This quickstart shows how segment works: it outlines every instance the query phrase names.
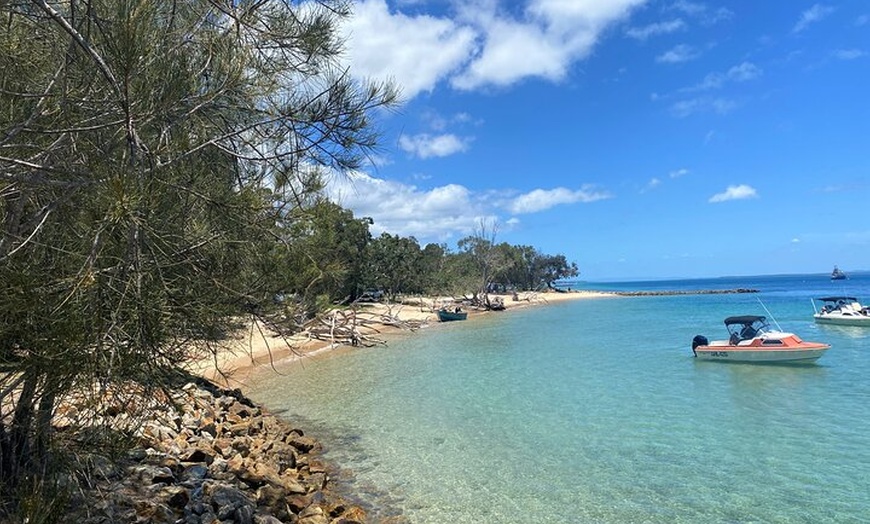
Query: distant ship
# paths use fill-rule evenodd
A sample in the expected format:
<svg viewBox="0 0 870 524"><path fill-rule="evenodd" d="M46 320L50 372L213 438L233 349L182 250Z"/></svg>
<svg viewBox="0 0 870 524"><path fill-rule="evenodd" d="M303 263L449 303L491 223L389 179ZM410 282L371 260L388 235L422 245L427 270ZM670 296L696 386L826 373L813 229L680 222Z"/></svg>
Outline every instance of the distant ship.
<svg viewBox="0 0 870 524"><path fill-rule="evenodd" d="M833 271L831 275L831 280L845 280L847 277L846 273L841 270L835 265Z"/></svg>

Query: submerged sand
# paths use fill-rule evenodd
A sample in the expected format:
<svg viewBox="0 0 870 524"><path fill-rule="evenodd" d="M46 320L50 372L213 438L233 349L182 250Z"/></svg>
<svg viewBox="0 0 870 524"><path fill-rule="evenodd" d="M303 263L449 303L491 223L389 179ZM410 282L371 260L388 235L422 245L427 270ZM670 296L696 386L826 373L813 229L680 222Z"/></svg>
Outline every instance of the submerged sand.
<svg viewBox="0 0 870 524"><path fill-rule="evenodd" d="M246 329L236 334L227 346L211 358L193 363L189 370L226 387L248 390L247 383L255 371L282 367L291 362L350 350L350 345L312 338L310 333L302 332L289 337L282 337L259 323L250 323ZM407 299L400 303L372 303L360 304L356 311L358 315L367 319L366 326L360 329L371 344L385 343L389 337L408 330L411 326L426 326L438 324L437 310L442 306L454 303L451 297L416 297ZM490 300L499 299L503 302L506 311L492 311L469 308L468 322L486 315L502 314L515 309L572 300L611 297L613 293L575 290L567 292L526 292L515 295L490 295Z"/></svg>

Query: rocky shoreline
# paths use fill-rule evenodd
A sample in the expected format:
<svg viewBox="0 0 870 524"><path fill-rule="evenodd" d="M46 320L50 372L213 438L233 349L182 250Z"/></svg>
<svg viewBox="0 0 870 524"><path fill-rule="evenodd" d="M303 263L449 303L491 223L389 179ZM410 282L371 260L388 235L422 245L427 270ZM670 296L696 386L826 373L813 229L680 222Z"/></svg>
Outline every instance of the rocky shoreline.
<svg viewBox="0 0 870 524"><path fill-rule="evenodd" d="M222 388L216 384L217 377L245 386L238 379L260 366L285 358L292 359L307 357L335 346L304 341L287 348L287 338L263 336L262 340L239 339L238 344L246 350L223 354L212 362L190 371L179 387L158 398L138 395L150 405L133 412L122 402L100 403L89 411L94 427L117 429L136 438L136 446L121 458L91 455L85 459L65 521L86 524L142 523L160 524L407 524L408 520L392 507L372 507L354 494L339 489L348 473L320 459L321 445L296 426L268 412L243 395L242 390ZM509 304L510 308L561 300L610 296L607 292L574 292L544 296L533 294ZM427 321L432 313L420 307L394 309L389 305L370 313L375 318L392 317L411 322ZM402 330L394 322L384 324L376 333ZM56 426L61 433L70 425L61 412Z"/></svg>
<svg viewBox="0 0 870 524"><path fill-rule="evenodd" d="M330 470L318 457L322 446L299 429L266 412L236 390L223 390L204 380L189 383L171 393L172 409L148 418L137 432L140 444L120 461L91 456L85 483L71 500L70 507L75 508L66 521L84 524L135 523L164 524L357 524L369 522L367 513L360 505L349 502L331 489ZM406 521L397 516L387 521L396 524ZM110 413L111 417L124 417L125 413Z"/></svg>

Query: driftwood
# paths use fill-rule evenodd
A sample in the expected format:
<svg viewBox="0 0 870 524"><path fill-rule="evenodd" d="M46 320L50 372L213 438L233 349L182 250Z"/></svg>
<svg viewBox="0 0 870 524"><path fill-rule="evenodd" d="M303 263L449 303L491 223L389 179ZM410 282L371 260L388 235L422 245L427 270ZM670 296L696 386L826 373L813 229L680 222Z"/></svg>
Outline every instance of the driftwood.
<svg viewBox="0 0 870 524"><path fill-rule="evenodd" d="M379 338L383 328L387 327L413 331L423 326L426 322L422 320L404 320L400 318L401 305L397 311L393 311L393 306L388 306L386 312L380 312L368 311L355 305L350 309L333 309L305 324L304 329L309 338L328 342L339 345L347 345L355 347L368 347L387 344L384 340Z"/></svg>

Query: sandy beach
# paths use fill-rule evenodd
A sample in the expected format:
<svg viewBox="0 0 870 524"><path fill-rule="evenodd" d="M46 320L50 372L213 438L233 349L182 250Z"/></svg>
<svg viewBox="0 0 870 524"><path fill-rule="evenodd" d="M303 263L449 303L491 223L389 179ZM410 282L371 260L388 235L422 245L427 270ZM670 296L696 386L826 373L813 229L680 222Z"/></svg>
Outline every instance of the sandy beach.
<svg viewBox="0 0 870 524"><path fill-rule="evenodd" d="M256 373L304 359L335 354L354 349L350 345L314 338L308 333L302 332L289 337L279 336L264 326L250 323L245 330L236 334L227 347L212 358L192 363L190 370L224 387L246 389L247 381ZM453 304L453 299L449 297L416 297L407 299L400 303L363 303L356 310L356 315L361 321L359 330L370 344L387 343L390 338L405 332L411 332L411 327L431 327L440 323L436 311L444 305ZM523 292L516 295L490 295L490 300L501 299L505 307L505 311L490 311L467 307L469 323L485 315L507 314L519 308L540 306L570 300L601 298L615 296L609 293L595 291L574 290L567 292Z"/></svg>

